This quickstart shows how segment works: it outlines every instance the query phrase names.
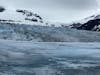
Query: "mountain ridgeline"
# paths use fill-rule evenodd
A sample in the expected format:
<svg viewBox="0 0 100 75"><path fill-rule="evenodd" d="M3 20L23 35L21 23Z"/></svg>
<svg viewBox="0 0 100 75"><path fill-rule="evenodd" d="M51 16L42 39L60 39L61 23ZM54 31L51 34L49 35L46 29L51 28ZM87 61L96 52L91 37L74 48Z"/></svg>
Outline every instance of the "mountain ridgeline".
<svg viewBox="0 0 100 75"><path fill-rule="evenodd" d="M34 12L26 10L18 9L16 10L6 9L2 7L0 7L0 22L3 23L12 23L16 24L14 23L19 24L28 24L32 25L36 23L36 24L39 23L41 24L44 23L43 18L38 14Z"/></svg>
<svg viewBox="0 0 100 75"><path fill-rule="evenodd" d="M72 28L79 29L77 30L82 30L95 31L100 31L100 15L95 15L97 16L94 15L88 18L85 19L89 19L87 22L83 23L79 22L79 23L72 24Z"/></svg>

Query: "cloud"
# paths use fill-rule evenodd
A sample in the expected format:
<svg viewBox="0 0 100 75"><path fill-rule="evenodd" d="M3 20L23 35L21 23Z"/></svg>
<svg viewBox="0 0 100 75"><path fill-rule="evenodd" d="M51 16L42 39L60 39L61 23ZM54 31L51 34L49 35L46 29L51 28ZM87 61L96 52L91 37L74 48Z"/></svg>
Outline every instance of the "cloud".
<svg viewBox="0 0 100 75"><path fill-rule="evenodd" d="M95 0L59 0L59 4L61 4L67 9L77 9L75 10L80 9L78 10L82 9L80 10L87 9L94 9L98 7L98 2Z"/></svg>
<svg viewBox="0 0 100 75"><path fill-rule="evenodd" d="M58 7L59 8L60 7L68 9L68 8L71 9L81 9L94 8L98 6L98 2L95 0L8 0L10 1L6 0L0 0L0 4L3 4L9 7L11 6L14 7L12 6L17 7L23 7L27 8L31 7L29 8L40 7L49 8Z"/></svg>

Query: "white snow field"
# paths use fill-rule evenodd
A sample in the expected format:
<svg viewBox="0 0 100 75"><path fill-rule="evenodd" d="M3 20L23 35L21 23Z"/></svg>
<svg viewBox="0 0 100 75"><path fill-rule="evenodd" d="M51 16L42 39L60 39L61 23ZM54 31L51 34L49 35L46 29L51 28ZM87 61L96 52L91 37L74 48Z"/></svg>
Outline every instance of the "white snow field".
<svg viewBox="0 0 100 75"><path fill-rule="evenodd" d="M77 43L73 43L51 42L45 42L47 43L42 42L22 41L24 42L20 41L2 40L0 40L0 75L100 75L100 43Z"/></svg>

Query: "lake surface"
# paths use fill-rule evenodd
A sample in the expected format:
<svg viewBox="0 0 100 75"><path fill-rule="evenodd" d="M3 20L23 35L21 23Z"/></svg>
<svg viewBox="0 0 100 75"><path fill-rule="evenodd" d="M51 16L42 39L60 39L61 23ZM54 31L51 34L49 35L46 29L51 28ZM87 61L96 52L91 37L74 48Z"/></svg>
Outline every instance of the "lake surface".
<svg viewBox="0 0 100 75"><path fill-rule="evenodd" d="M34 42L20 41L0 40L0 75L100 75L100 43L82 43L76 42L78 43L73 43L53 42L52 43L48 42L47 43L41 42Z"/></svg>

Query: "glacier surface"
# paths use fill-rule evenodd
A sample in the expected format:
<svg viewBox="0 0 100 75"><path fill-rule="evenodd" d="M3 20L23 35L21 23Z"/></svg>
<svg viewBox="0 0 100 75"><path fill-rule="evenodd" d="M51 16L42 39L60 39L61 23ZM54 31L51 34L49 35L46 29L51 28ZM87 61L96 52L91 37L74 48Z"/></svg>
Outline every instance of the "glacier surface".
<svg viewBox="0 0 100 75"><path fill-rule="evenodd" d="M9 24L4 23L0 23L0 39L13 40L29 41L33 41L44 42L100 42L100 34L99 32L95 32L82 30L71 29L67 27L57 27L47 26L35 25L31 25L17 24L13 24L7 23Z"/></svg>

